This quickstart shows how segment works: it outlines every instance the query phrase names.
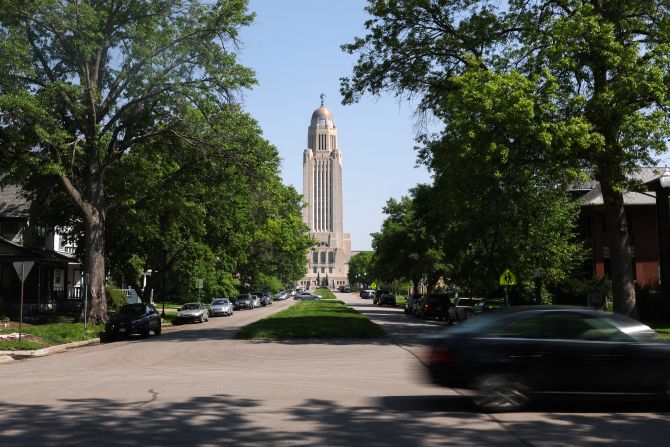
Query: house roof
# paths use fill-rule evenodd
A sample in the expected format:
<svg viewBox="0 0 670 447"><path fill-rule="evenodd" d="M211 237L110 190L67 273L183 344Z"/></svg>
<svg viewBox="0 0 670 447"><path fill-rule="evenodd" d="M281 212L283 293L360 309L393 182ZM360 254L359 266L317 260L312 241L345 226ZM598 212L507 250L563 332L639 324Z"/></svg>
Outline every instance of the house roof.
<svg viewBox="0 0 670 447"><path fill-rule="evenodd" d="M0 262L10 262L28 260L55 261L58 262L69 262L73 260L70 257L49 249L24 246L11 241L0 236Z"/></svg>
<svg viewBox="0 0 670 447"><path fill-rule="evenodd" d="M23 195L23 191L20 187L13 185L8 185L0 188L0 218L26 218L29 213L29 202Z"/></svg>
<svg viewBox="0 0 670 447"><path fill-rule="evenodd" d="M576 199L581 201L583 206L602 206L604 203L601 188L599 182L588 178L587 180L574 183L570 190L579 194ZM624 205L629 206L639 205L648 206L655 206L656 202L656 194L652 191L644 191L642 192L628 192L624 193ZM664 168L656 167L640 167L637 171L631 174L629 178L644 184L658 177L664 172Z"/></svg>

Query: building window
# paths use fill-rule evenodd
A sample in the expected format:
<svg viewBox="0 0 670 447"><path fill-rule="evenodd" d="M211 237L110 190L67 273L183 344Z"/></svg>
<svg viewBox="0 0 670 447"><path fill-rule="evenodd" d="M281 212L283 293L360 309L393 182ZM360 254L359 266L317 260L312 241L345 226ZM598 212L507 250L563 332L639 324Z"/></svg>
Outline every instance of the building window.
<svg viewBox="0 0 670 447"><path fill-rule="evenodd" d="M313 252L313 263L318 263L318 252Z"/></svg>
<svg viewBox="0 0 670 447"><path fill-rule="evenodd" d="M331 273L333 273L333 268L331 267L329 267L329 273L333 274Z"/></svg>
<svg viewBox="0 0 670 447"><path fill-rule="evenodd" d="M326 252L322 252L321 251L320 256L321 263L325 263L326 261Z"/></svg>
<svg viewBox="0 0 670 447"><path fill-rule="evenodd" d="M333 264L335 261L335 253L333 252L329 252L328 255L328 263Z"/></svg>
<svg viewBox="0 0 670 447"><path fill-rule="evenodd" d="M325 267L321 267L321 273L325 273Z"/></svg>
<svg viewBox="0 0 670 447"><path fill-rule="evenodd" d="M317 273L317 267L313 267L313 273Z"/></svg>

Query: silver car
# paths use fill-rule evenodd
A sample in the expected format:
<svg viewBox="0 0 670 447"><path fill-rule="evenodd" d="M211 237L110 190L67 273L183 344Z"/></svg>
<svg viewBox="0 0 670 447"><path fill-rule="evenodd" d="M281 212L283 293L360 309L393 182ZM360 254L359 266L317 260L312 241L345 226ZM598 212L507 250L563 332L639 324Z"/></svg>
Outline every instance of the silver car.
<svg viewBox="0 0 670 447"><path fill-rule="evenodd" d="M217 316L222 315L229 316L233 314L233 306L231 302L228 298L216 298L211 302L210 307L212 316Z"/></svg>
<svg viewBox="0 0 670 447"><path fill-rule="evenodd" d="M203 304L199 303L186 303L179 309L176 316L173 320L173 324L177 324L189 322L200 322L200 323L208 321L209 316L207 308Z"/></svg>

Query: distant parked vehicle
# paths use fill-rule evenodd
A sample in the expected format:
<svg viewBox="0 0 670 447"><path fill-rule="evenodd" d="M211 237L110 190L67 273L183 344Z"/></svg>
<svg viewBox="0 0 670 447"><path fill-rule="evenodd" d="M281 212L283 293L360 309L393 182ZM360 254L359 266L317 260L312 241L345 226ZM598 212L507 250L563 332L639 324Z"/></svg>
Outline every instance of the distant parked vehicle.
<svg viewBox="0 0 670 447"><path fill-rule="evenodd" d="M378 305L380 300L381 296L385 294L389 294L391 292L384 290L376 290L375 292L374 290L373 300L373 304Z"/></svg>
<svg viewBox="0 0 670 447"><path fill-rule="evenodd" d="M389 306L396 307L396 296L390 293L383 293L377 302L379 307L380 306Z"/></svg>
<svg viewBox="0 0 670 447"><path fill-rule="evenodd" d="M288 294L285 292L278 292L277 294L276 292L274 299L278 301L284 300L287 298Z"/></svg>
<svg viewBox="0 0 670 447"><path fill-rule="evenodd" d="M407 299L405 303L404 310L405 314L408 315L415 315L415 308L422 296L422 294L411 294Z"/></svg>
<svg viewBox="0 0 670 447"><path fill-rule="evenodd" d="M243 294L239 294L235 299L234 304L234 310L247 309L253 309L254 305L252 295L247 293Z"/></svg>
<svg viewBox="0 0 670 447"><path fill-rule="evenodd" d="M297 294L294 298L294 300L320 300L321 298L320 296L312 294L313 293L307 292Z"/></svg>
<svg viewBox="0 0 670 447"><path fill-rule="evenodd" d="M141 303L124 305L113 314L107 322L105 326L105 338L112 339L119 337L126 337L132 334L139 334L145 337L149 336L150 331L154 331L155 335L161 335L161 317L157 310L152 306Z"/></svg>
<svg viewBox="0 0 670 447"><path fill-rule="evenodd" d="M510 308L509 302L508 304L502 299L486 299L479 302L473 307L474 313L480 313L493 311L502 310Z"/></svg>
<svg viewBox="0 0 670 447"><path fill-rule="evenodd" d="M362 290L360 293L360 297L364 299L366 299L373 298L375 295L375 291L373 290Z"/></svg>
<svg viewBox="0 0 670 447"><path fill-rule="evenodd" d="M252 300L252 308L256 308L261 307L260 295L251 294Z"/></svg>
<svg viewBox="0 0 670 447"><path fill-rule="evenodd" d="M476 305L480 303L483 300L481 298L477 298L459 297L454 301L454 305L450 309L450 318L454 321L463 321L470 317L474 314Z"/></svg>
<svg viewBox="0 0 670 447"><path fill-rule="evenodd" d="M229 316L233 314L233 305L231 301L227 298L215 298L212 302L210 306L212 316L224 315Z"/></svg>
<svg viewBox="0 0 670 447"><path fill-rule="evenodd" d="M206 306L200 303L186 303L179 309L176 316L173 320L173 324L178 324L190 322L197 322L202 323L208 321L209 317L208 312Z"/></svg>
<svg viewBox="0 0 670 447"><path fill-rule="evenodd" d="M449 307L451 306L451 302L448 296L443 294L428 294L423 295L416 308L416 315L421 318L435 318L439 320L445 319L450 322L454 321L450 319L449 312Z"/></svg>

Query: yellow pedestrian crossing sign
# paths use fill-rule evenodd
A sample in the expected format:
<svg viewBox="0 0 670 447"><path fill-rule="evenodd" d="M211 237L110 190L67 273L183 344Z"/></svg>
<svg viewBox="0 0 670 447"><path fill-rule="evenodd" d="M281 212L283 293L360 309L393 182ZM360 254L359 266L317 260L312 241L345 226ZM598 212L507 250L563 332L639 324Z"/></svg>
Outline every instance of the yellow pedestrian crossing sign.
<svg viewBox="0 0 670 447"><path fill-rule="evenodd" d="M376 282L374 282L371 284L371 288L376 290L377 286Z"/></svg>
<svg viewBox="0 0 670 447"><path fill-rule="evenodd" d="M517 280L515 275L508 269L507 269L500 275L499 282L501 286L512 286L517 284Z"/></svg>

